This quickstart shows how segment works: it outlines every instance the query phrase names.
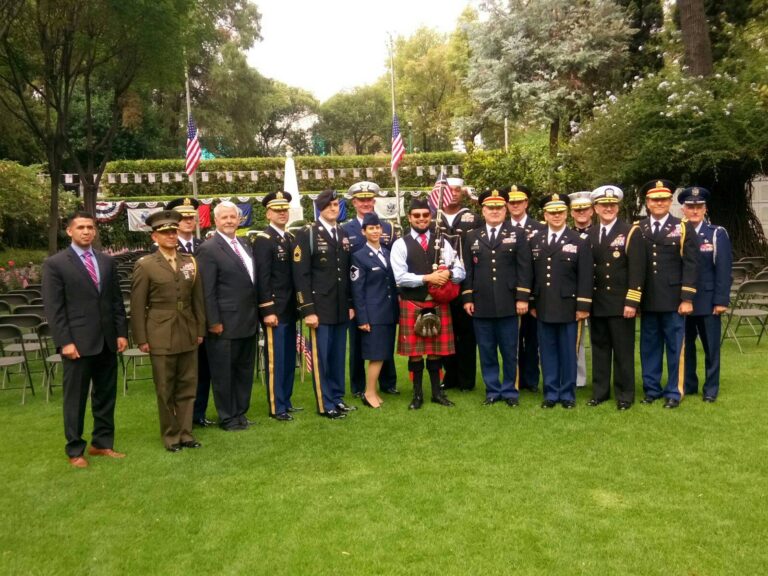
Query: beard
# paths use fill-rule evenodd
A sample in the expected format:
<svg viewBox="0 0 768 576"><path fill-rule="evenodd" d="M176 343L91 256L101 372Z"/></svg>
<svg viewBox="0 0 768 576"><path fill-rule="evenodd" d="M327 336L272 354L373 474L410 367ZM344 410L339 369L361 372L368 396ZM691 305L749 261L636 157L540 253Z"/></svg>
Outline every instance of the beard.
<svg viewBox="0 0 768 576"><path fill-rule="evenodd" d="M410 227L418 234L422 234L426 233L429 229L429 224L425 227L421 228L414 225Z"/></svg>

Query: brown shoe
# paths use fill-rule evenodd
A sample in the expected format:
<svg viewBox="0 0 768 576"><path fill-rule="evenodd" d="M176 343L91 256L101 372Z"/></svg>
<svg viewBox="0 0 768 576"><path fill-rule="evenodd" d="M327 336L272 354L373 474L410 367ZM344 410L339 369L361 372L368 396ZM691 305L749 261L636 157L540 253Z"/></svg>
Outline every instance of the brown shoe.
<svg viewBox="0 0 768 576"><path fill-rule="evenodd" d="M89 465L87 460L82 456L77 457L69 458L69 462L73 467L80 468L85 468Z"/></svg>
<svg viewBox="0 0 768 576"><path fill-rule="evenodd" d="M118 459L125 458L125 454L117 452L109 448L97 448L91 445L88 449L88 453L93 456L105 456Z"/></svg>

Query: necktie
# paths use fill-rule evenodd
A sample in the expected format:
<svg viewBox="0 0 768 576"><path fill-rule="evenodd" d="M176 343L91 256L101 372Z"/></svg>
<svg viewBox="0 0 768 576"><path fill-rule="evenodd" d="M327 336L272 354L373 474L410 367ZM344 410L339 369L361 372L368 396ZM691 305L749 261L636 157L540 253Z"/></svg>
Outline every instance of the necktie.
<svg viewBox="0 0 768 576"><path fill-rule="evenodd" d="M247 271L247 267L243 256L239 248L237 240L234 239L230 241L234 251L240 259Z"/></svg>
<svg viewBox="0 0 768 576"><path fill-rule="evenodd" d="M386 260L382 252L380 250L376 252L379 259L386 268Z"/></svg>
<svg viewBox="0 0 768 576"><path fill-rule="evenodd" d="M193 250L191 241L187 241L186 245L186 249L187 253L192 254Z"/></svg>
<svg viewBox="0 0 768 576"><path fill-rule="evenodd" d="M521 222L517 222L516 226L519 228L523 228L523 227Z"/></svg>
<svg viewBox="0 0 768 576"><path fill-rule="evenodd" d="M496 238L496 228L492 228L491 230L490 241L491 244L495 244Z"/></svg>
<svg viewBox="0 0 768 576"><path fill-rule="evenodd" d="M654 226L654 230L653 234L655 239L657 239L659 235L660 229L660 224L657 220L653 225Z"/></svg>
<svg viewBox="0 0 768 576"><path fill-rule="evenodd" d="M554 245L556 243L557 237L556 233L552 233L550 241L550 245Z"/></svg>
<svg viewBox="0 0 768 576"><path fill-rule="evenodd" d="M420 234L419 237L419 242L423 250L426 251L428 250L428 245L427 238L426 234Z"/></svg>
<svg viewBox="0 0 768 576"><path fill-rule="evenodd" d="M336 230L334 227L331 231L332 233L332 237L334 242L337 242L337 235Z"/></svg>
<svg viewBox="0 0 768 576"><path fill-rule="evenodd" d="M607 236L607 231L606 227L602 227L600 242L600 244L604 246L606 242Z"/></svg>
<svg viewBox="0 0 768 576"><path fill-rule="evenodd" d="M92 259L92 255L90 251L83 252L84 263L89 274L93 282L98 289L99 284L95 266Z"/></svg>

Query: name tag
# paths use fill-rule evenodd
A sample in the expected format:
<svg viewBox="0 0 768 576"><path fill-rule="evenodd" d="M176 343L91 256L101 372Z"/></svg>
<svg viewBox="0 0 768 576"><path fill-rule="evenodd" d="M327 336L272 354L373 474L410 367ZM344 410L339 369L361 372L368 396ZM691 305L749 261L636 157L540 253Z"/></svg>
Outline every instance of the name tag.
<svg viewBox="0 0 768 576"><path fill-rule="evenodd" d="M700 251L703 252L714 252L714 244L704 243L700 245Z"/></svg>
<svg viewBox="0 0 768 576"><path fill-rule="evenodd" d="M381 270L381 267L372 267L372 271L376 271Z"/></svg>

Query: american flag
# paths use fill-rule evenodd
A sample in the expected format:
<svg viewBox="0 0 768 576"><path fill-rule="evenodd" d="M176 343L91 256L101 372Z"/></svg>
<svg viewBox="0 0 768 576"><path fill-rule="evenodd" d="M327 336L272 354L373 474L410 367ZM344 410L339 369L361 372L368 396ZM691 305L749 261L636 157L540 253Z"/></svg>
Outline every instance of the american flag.
<svg viewBox="0 0 768 576"><path fill-rule="evenodd" d="M305 366L307 372L312 372L313 370L312 355L305 338L303 334L297 332L296 343L296 349L298 354L304 356Z"/></svg>
<svg viewBox="0 0 768 576"><path fill-rule="evenodd" d="M400 130L398 118L396 114L394 114L392 127L391 168L392 173L396 171L405 154L405 150Z"/></svg>
<svg viewBox="0 0 768 576"><path fill-rule="evenodd" d="M440 175L428 197L428 201L433 211L436 211L439 203L440 194L442 193L442 204L443 206L450 203L453 199L453 194L451 189L448 185L446 177L442 169Z"/></svg>
<svg viewBox="0 0 768 576"><path fill-rule="evenodd" d="M194 173L200 162L201 158L201 149L198 137L198 131L193 119L190 114L188 121L188 135L186 149L186 161L185 172L190 176Z"/></svg>

